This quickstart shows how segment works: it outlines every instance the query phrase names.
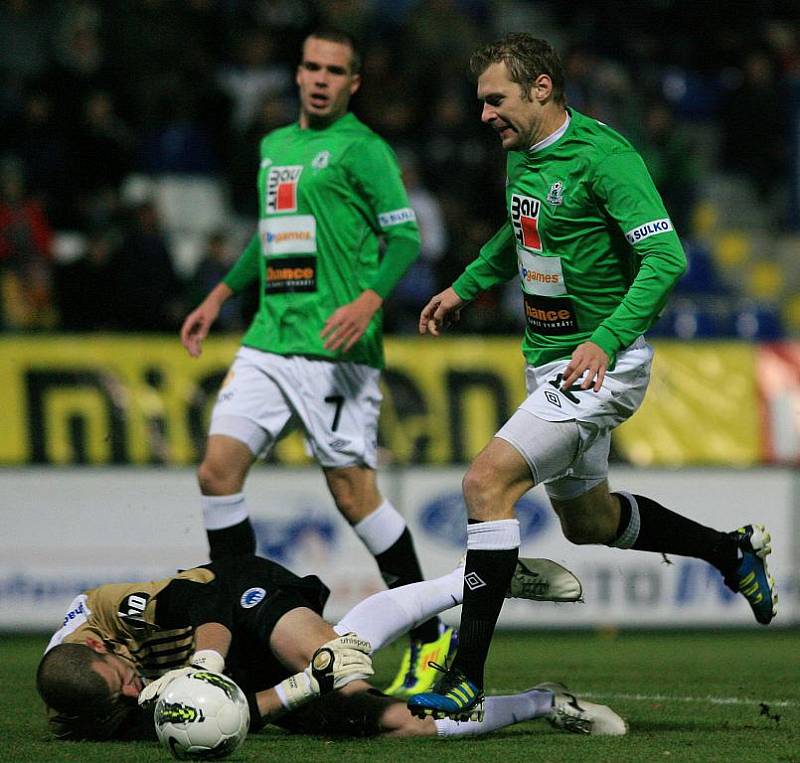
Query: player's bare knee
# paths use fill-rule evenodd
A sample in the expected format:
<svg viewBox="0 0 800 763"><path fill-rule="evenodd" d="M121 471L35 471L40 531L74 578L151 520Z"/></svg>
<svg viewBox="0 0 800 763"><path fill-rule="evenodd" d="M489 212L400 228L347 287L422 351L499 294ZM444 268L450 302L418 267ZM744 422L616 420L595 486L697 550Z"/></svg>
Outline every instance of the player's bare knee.
<svg viewBox="0 0 800 763"><path fill-rule="evenodd" d="M466 504L471 518L489 520L494 518L494 514L499 507L502 491L501 487L497 483L491 470L485 468L482 462L476 461L468 469L462 480L462 488Z"/></svg>
<svg viewBox="0 0 800 763"><path fill-rule="evenodd" d="M219 461L206 458L199 466L197 470L197 477L202 495L228 495L240 492L243 486L244 476L235 471L228 469Z"/></svg>

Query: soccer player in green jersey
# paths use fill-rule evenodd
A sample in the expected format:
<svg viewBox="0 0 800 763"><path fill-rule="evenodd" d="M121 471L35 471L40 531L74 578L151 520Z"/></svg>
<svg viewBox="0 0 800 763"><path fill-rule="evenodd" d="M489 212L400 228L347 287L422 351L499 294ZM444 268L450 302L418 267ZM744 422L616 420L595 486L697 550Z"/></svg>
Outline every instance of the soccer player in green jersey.
<svg viewBox="0 0 800 763"><path fill-rule="evenodd" d="M422 716L465 718L480 716L483 698L484 665L508 580L514 570L520 539L514 506L520 497L535 485L543 482L568 540L580 544L590 543L697 557L717 566L729 587L745 595L759 623L768 624L776 613L777 596L764 559L771 552L769 535L761 525L749 525L729 533L708 528L668 510L648 497L610 491L607 480L610 431L638 410L648 383L653 350L643 336L655 320L686 265L681 243L640 156L616 131L567 107L564 95L564 76L558 56L546 41L515 33L474 53L470 66L478 77L478 98L483 101L482 121L494 129L507 153L507 221L452 286L431 299L421 313L419 331L436 335L480 292L516 277L522 290L526 329L522 347L526 360L527 399L471 464L462 484L469 517L462 617L456 659L432 690L409 699L410 710Z"/></svg>
<svg viewBox="0 0 800 763"><path fill-rule="evenodd" d="M260 304L213 410L207 447L198 474L211 558L254 552L255 541L242 486L256 456L265 455L294 422L302 425L312 455L321 467L336 505L375 558L384 579L390 587L417 582L423 578L409 531L400 513L380 494L376 480L377 433L380 402L379 376L383 363L381 304L419 253L419 231L403 185L396 157L386 143L348 111L349 101L360 85L360 58L351 37L332 30L315 32L305 40L296 78L300 103L299 121L263 137L257 183L260 211L259 229L225 278L185 320L180 335L183 344L195 358L224 301L257 279L260 284ZM443 662L454 634L435 617L415 627L392 693L404 694L430 686L436 674L427 667L429 661ZM381 239L386 246L382 258L378 252Z"/></svg>

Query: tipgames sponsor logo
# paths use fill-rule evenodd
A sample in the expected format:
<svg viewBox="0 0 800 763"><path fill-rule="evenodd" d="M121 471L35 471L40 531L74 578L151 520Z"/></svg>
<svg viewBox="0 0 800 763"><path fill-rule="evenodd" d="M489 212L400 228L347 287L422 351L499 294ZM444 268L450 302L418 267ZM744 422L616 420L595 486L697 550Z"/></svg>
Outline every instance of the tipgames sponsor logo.
<svg viewBox="0 0 800 763"><path fill-rule="evenodd" d="M264 599L266 595L265 589L260 587L254 587L246 590L242 595L240 599L240 606L247 609L254 607Z"/></svg>
<svg viewBox="0 0 800 763"><path fill-rule="evenodd" d="M671 221L667 218L664 219L651 221L637 227L626 233L625 236L629 243L633 245L654 235L674 230Z"/></svg>

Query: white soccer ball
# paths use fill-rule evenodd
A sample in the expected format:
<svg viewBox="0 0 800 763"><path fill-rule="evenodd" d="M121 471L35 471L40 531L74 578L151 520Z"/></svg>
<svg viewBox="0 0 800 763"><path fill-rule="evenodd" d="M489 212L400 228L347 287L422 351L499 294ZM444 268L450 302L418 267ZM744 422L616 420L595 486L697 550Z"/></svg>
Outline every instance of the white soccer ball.
<svg viewBox="0 0 800 763"><path fill-rule="evenodd" d="M157 702L154 712L155 729L160 742L178 759L209 759L226 757L241 745L248 733L250 718L248 704L244 694L234 681L222 674L209 671L200 670L171 682Z"/></svg>

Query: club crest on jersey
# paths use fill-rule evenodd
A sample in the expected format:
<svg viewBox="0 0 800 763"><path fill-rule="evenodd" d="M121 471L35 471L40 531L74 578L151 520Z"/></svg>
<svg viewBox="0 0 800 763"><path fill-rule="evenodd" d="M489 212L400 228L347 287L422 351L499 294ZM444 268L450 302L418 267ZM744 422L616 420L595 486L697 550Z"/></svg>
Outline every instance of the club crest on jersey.
<svg viewBox="0 0 800 763"><path fill-rule="evenodd" d="M551 185L546 198L547 203L554 205L559 205L563 203L563 182L559 180Z"/></svg>
<svg viewBox="0 0 800 763"><path fill-rule="evenodd" d="M248 609L254 607L263 600L266 595L265 589L260 587L254 587L246 590L242 595L240 599L240 604L242 608Z"/></svg>
<svg viewBox="0 0 800 763"><path fill-rule="evenodd" d="M296 212L297 208L297 187L303 168L302 164L293 166L275 166L270 168L267 175L266 190L266 213Z"/></svg>
<svg viewBox="0 0 800 763"><path fill-rule="evenodd" d="M539 216L541 205L540 201L535 198L512 193L510 209L512 224L516 238L519 244L526 249L540 252L542 251L541 240L539 232Z"/></svg>
<svg viewBox="0 0 800 763"><path fill-rule="evenodd" d="M314 158L311 163L312 168L316 170L321 170L328 166L331 154L328 150L323 150L317 154Z"/></svg>

